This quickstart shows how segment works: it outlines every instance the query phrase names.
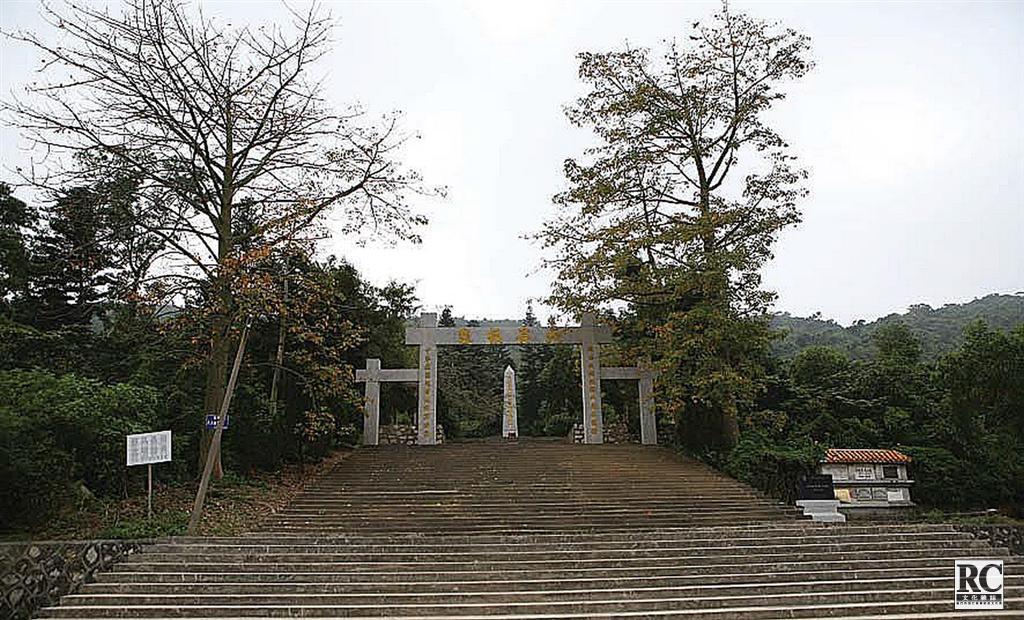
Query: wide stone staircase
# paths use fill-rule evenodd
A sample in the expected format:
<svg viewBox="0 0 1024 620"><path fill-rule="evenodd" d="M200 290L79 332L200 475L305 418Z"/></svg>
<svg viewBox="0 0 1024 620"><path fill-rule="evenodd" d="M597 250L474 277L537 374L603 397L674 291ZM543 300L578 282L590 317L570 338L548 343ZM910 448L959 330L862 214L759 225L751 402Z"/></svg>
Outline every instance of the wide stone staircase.
<svg viewBox="0 0 1024 620"><path fill-rule="evenodd" d="M736 481L663 448L622 445L586 446L553 441L361 448L307 490L286 509L269 517L247 536L231 538L174 538L127 558L55 607L43 609L41 617L86 618L374 617L545 618L963 618L1024 617L1024 561L945 525L817 525ZM953 560L957 558L1002 558L1006 564L1006 609L1001 612L954 612Z"/></svg>

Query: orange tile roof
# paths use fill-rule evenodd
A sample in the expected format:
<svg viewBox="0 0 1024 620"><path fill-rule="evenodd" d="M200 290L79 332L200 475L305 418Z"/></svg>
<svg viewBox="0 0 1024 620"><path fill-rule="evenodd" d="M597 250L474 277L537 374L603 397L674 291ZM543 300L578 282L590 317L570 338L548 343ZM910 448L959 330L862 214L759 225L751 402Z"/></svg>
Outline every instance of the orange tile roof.
<svg viewBox="0 0 1024 620"><path fill-rule="evenodd" d="M908 456L895 450L887 449L838 449L832 448L827 450L824 462L829 463L909 463L912 459Z"/></svg>

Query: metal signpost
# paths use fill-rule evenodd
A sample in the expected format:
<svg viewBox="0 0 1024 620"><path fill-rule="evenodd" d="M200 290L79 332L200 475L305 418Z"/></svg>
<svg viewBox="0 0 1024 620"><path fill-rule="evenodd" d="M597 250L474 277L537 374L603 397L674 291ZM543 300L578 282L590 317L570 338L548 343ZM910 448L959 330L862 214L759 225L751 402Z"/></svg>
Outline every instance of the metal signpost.
<svg viewBox="0 0 1024 620"><path fill-rule="evenodd" d="M152 464L171 461L172 434L170 430L157 432L130 435L126 436L126 456L127 466L148 465L148 499L147 510L148 518L152 519Z"/></svg>

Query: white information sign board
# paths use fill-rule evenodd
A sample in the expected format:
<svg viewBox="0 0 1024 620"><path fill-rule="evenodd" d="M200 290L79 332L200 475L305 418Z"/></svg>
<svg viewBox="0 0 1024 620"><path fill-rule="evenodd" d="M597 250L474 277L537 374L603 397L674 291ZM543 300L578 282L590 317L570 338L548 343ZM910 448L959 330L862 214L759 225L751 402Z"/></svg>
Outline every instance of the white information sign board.
<svg viewBox="0 0 1024 620"><path fill-rule="evenodd" d="M142 465L171 461L171 430L158 432L127 435L127 466Z"/></svg>

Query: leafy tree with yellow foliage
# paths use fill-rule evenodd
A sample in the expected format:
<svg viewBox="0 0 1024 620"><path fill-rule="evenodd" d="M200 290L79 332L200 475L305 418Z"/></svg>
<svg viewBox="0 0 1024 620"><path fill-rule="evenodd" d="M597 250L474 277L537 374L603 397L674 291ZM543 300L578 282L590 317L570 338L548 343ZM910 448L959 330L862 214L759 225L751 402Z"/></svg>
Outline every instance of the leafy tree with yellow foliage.
<svg viewBox="0 0 1024 620"><path fill-rule="evenodd" d="M538 234L549 254L546 264L558 277L549 301L570 314L596 307L619 313L620 333L630 349L660 361L665 405L673 412L699 417L701 428L714 432L707 439L730 445L738 437L737 414L761 390L761 360L767 353L770 334L765 316L774 295L762 288L759 271L769 258L778 233L801 220L797 203L806 193L806 172L798 166L786 141L768 124L766 113L785 97L784 86L810 71L809 38L791 29L731 12L725 6L706 23L694 23L686 42L668 41L659 53L640 48L580 53L580 76L590 90L566 110L571 123L595 132L600 143L564 163L568 189L554 198L559 210Z"/></svg>

